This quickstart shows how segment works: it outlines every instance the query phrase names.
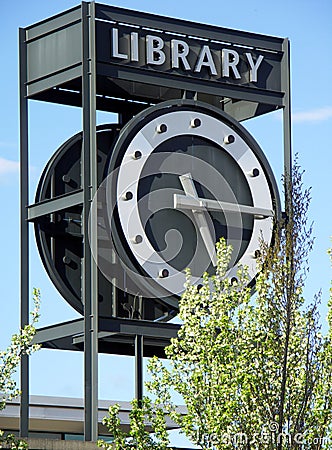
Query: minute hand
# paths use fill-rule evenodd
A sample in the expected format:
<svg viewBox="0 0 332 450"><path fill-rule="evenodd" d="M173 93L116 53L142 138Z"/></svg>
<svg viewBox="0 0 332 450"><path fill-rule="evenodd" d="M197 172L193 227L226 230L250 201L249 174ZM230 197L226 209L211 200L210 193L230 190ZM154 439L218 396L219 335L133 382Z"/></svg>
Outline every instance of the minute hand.
<svg viewBox="0 0 332 450"><path fill-rule="evenodd" d="M200 211L218 211L231 212L244 213L254 215L256 219L261 219L274 216L273 210L251 206L243 205L235 203L232 203L209 199L201 198L185 195L178 194L174 194L174 209L184 209Z"/></svg>
<svg viewBox="0 0 332 450"><path fill-rule="evenodd" d="M193 213L194 219L196 223L205 246L213 266L217 266L217 258L215 246L215 240L212 236L210 232L206 215L206 208L196 208L196 202L199 201L198 195L195 187L194 182L190 173L179 176L185 195L180 195L179 197L192 200L193 208L188 205L187 209L191 209ZM174 197L174 204L175 202L175 195Z"/></svg>

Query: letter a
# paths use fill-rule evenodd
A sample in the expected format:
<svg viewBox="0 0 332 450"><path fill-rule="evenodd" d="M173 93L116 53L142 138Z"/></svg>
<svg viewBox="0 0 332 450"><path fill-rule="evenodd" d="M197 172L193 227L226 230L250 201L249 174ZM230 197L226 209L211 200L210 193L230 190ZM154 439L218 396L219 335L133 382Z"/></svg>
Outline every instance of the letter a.
<svg viewBox="0 0 332 450"><path fill-rule="evenodd" d="M200 72L202 67L203 66L207 66L210 70L211 75L217 75L217 72L214 61L212 56L211 51L208 45L204 45L201 50L196 66L194 70L196 72Z"/></svg>

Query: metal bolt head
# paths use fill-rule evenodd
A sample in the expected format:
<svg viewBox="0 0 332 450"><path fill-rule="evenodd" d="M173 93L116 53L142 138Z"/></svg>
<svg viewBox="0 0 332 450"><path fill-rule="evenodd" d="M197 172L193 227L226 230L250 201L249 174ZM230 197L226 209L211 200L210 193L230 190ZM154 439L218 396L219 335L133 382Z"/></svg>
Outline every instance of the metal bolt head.
<svg viewBox="0 0 332 450"><path fill-rule="evenodd" d="M141 235L137 235L133 238L133 242L136 244L140 244L143 240L143 237Z"/></svg>
<svg viewBox="0 0 332 450"><path fill-rule="evenodd" d="M133 197L133 193L130 191L128 191L124 194L123 199L127 201L132 199Z"/></svg>
<svg viewBox="0 0 332 450"><path fill-rule="evenodd" d="M169 272L168 269L161 269L159 272L159 278L165 278L169 276Z"/></svg>
<svg viewBox="0 0 332 450"><path fill-rule="evenodd" d="M133 155L133 158L136 160L141 158L142 156L142 152L138 150L136 150Z"/></svg>
<svg viewBox="0 0 332 450"><path fill-rule="evenodd" d="M260 173L259 169L258 168L254 168L251 173L251 176L254 177L258 177Z"/></svg>
<svg viewBox="0 0 332 450"><path fill-rule="evenodd" d="M201 120L199 118L196 118L192 119L192 120L190 124L192 128L196 128L200 126L201 124Z"/></svg>
<svg viewBox="0 0 332 450"><path fill-rule="evenodd" d="M62 176L62 181L67 184L68 183L70 183L71 179L71 177L67 174L66 174Z"/></svg>
<svg viewBox="0 0 332 450"><path fill-rule="evenodd" d="M227 144L231 144L235 142L235 136L233 135L228 135L224 137L224 143Z"/></svg>
<svg viewBox="0 0 332 450"><path fill-rule="evenodd" d="M157 133L165 133L167 130L167 125L165 124L159 124L156 129Z"/></svg>

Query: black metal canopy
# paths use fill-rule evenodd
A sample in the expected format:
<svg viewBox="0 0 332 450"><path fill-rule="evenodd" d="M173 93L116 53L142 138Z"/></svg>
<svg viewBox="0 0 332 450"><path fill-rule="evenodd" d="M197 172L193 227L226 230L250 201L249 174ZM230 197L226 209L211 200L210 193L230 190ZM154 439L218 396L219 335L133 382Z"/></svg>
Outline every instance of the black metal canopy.
<svg viewBox="0 0 332 450"><path fill-rule="evenodd" d="M286 63L284 56L284 39L280 38L202 24L104 5L96 3L93 24L93 42L96 54L96 109L125 114L129 110L134 114L151 104L172 99L182 98L185 92L195 93L197 99L221 108L238 120L254 117L284 106L284 89L282 77L282 70ZM25 33L25 41L28 65L27 78L27 94L28 98L76 106L82 106L82 6L81 5L26 28ZM156 37L162 41L165 63L146 64L147 57L145 43L147 36ZM222 55L226 51L239 56L239 64L240 80L231 73L228 77L222 76L220 66ZM180 64L171 63L174 42L181 42L190 47L187 69ZM207 67L203 67L198 71L194 66L202 48L212 55L216 68L217 76L211 76ZM259 69L260 74L256 82L251 81L244 61L248 52L251 56L253 65L261 55L263 59ZM130 57L130 50L127 46L133 33L136 40L136 53ZM118 43L112 42L112 29L117 29ZM112 48L118 44L117 50L122 57L112 57ZM206 53L202 65L207 66Z"/></svg>

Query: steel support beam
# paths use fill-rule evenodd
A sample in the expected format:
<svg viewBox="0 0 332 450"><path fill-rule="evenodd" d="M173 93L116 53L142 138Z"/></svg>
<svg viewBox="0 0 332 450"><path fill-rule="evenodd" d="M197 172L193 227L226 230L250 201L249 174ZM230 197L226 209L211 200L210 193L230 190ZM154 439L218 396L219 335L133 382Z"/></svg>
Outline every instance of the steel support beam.
<svg viewBox="0 0 332 450"><path fill-rule="evenodd" d="M139 334L135 336L135 396L138 401L138 403L141 407L143 396L143 336Z"/></svg>
<svg viewBox="0 0 332 450"><path fill-rule="evenodd" d="M109 332L132 336L141 335L147 338L163 338L170 339L176 336L181 325L165 322L155 322L144 320L121 318L111 318L101 317L99 320L99 329L102 331L109 331Z"/></svg>
<svg viewBox="0 0 332 450"><path fill-rule="evenodd" d="M170 323L164 323L141 320L137 320L121 318L109 318L100 318L98 328L99 329L98 338L104 338L110 336L126 336L135 337L140 334L146 339L158 341L168 341L172 338L176 337L181 325ZM84 342L84 318L77 319L48 326L38 329L33 340L33 344L41 344L68 337L76 343L80 343Z"/></svg>
<svg viewBox="0 0 332 450"><path fill-rule="evenodd" d="M171 338L176 337L180 326L176 324L145 321L120 318L100 318L98 329L99 353L135 356L135 339L137 335L142 336L143 349L142 354L149 357L156 355L161 358L165 357L163 350L170 342ZM39 344L46 349L51 349L73 351L84 351L85 334L84 333L84 317L70 321L39 328L33 340L33 344Z"/></svg>
<svg viewBox="0 0 332 450"><path fill-rule="evenodd" d="M27 70L27 58L25 38L25 30L20 28L19 34L20 71L19 75L20 93L20 306L20 325L23 329L29 322L29 224L27 220L27 207L29 199L29 179L28 156L28 102L26 92ZM21 393L20 416L20 437L28 437L29 411L29 363L28 354L21 355L20 379Z"/></svg>
<svg viewBox="0 0 332 450"><path fill-rule="evenodd" d="M96 441L98 437L98 287L97 268L92 254L97 249L97 207L96 202L91 202L97 190L97 156L96 133L96 73L95 50L95 17L94 12L95 4L82 2L82 31L83 55L82 78L83 133L82 163L83 183L83 220L84 252L82 272L82 299L84 306L84 407L85 414L84 421L84 437L86 441Z"/></svg>
<svg viewBox="0 0 332 450"><path fill-rule="evenodd" d="M73 336L79 335L83 335L84 331L84 324L83 319L76 319L76 320L65 322L51 326L45 327L41 329L37 330L36 334L33 340L33 344L42 344L46 342L49 342L67 337L73 340Z"/></svg>
<svg viewBox="0 0 332 450"><path fill-rule="evenodd" d="M46 215L65 209L82 204L83 202L83 192L81 189L80 191L64 195L51 200L45 201L28 206L28 220L32 221Z"/></svg>
<svg viewBox="0 0 332 450"><path fill-rule="evenodd" d="M282 78L282 86L284 93L283 123L284 149L284 165L285 183L292 180L292 143L291 120L291 93L290 70L290 43L288 39L284 39L283 47L283 51Z"/></svg>

